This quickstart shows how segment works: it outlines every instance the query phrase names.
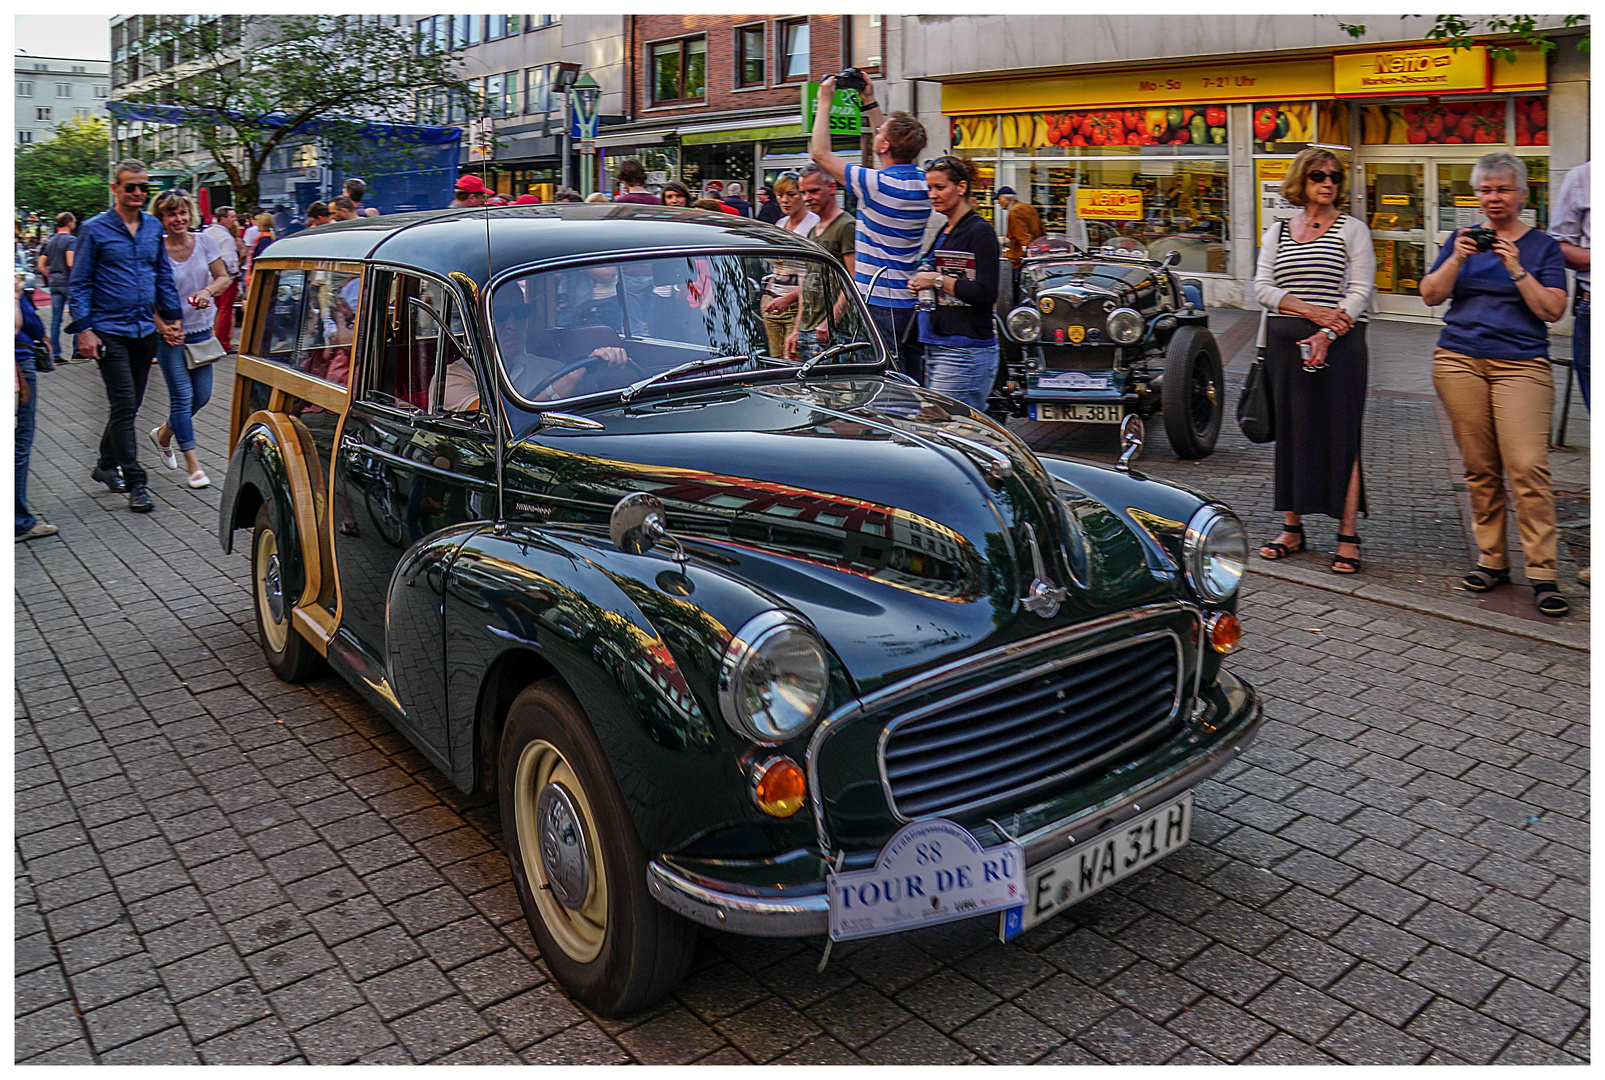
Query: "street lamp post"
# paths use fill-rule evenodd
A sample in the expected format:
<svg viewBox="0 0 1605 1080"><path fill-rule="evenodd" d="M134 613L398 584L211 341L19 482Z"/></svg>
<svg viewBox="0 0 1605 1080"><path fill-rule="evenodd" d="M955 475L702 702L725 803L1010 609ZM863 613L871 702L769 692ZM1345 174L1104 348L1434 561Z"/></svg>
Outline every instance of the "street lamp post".
<svg viewBox="0 0 1605 1080"><path fill-rule="evenodd" d="M578 116L581 130L581 154L594 161L599 100L602 95L602 87L586 72L576 80L570 94L575 112ZM582 187L589 188L592 170L588 165L583 171ZM590 195L590 190L583 190L581 194Z"/></svg>
<svg viewBox="0 0 1605 1080"><path fill-rule="evenodd" d="M571 133L573 121L572 104L569 91L579 77L582 64L566 62L557 65L557 70L554 75L553 89L563 97L563 124L561 141L562 149L561 172L561 187L571 188Z"/></svg>

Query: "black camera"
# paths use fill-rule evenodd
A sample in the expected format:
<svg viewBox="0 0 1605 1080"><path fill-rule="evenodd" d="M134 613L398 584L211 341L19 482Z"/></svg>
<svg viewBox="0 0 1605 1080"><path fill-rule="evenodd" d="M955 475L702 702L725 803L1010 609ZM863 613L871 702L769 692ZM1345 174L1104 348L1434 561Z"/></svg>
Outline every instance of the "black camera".
<svg viewBox="0 0 1605 1080"><path fill-rule="evenodd" d="M1497 234L1495 230L1486 226L1476 226L1468 229L1466 234L1474 243L1478 252L1487 252L1492 250Z"/></svg>
<svg viewBox="0 0 1605 1080"><path fill-rule="evenodd" d="M854 67L849 67L835 76L837 88L856 91L861 94L867 89L868 81L863 72Z"/></svg>

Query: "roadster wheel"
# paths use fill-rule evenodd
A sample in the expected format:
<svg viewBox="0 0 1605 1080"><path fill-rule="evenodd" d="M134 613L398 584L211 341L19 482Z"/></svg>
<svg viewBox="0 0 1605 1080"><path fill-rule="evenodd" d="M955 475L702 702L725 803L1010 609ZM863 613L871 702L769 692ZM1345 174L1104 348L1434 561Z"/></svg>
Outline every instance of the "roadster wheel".
<svg viewBox="0 0 1605 1080"><path fill-rule="evenodd" d="M268 504L258 509L252 537L252 577L254 588L256 621L262 649L270 667L282 679L291 683L302 683L321 672L324 666L323 659L293 626L290 614L295 600L285 594L282 578L282 559Z"/></svg>
<svg viewBox="0 0 1605 1080"><path fill-rule="evenodd" d="M656 902L647 891L647 857L601 749L577 700L554 678L527 687L510 705L497 760L504 839L514 882L528 922L549 968L567 991L599 1013L616 1016L634 1012L666 996L683 978L695 949L695 926Z"/></svg>
<svg viewBox="0 0 1605 1080"><path fill-rule="evenodd" d="M1224 414L1225 389L1223 368L1216 341L1206 328L1185 325L1176 331L1170 341L1165 355L1162 406L1166 433L1175 453L1184 460L1207 457L1214 449Z"/></svg>

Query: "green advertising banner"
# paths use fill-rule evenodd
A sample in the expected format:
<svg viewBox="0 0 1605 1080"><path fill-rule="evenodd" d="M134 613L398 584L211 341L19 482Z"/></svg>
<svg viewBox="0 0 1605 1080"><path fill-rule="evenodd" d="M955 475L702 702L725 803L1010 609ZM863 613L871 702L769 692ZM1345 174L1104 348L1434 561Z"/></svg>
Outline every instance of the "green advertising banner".
<svg viewBox="0 0 1605 1080"><path fill-rule="evenodd" d="M854 136L861 132L861 110L857 91L836 90L832 104L829 119L830 134ZM815 82L809 82L802 85L802 130L805 135L812 131L819 84Z"/></svg>

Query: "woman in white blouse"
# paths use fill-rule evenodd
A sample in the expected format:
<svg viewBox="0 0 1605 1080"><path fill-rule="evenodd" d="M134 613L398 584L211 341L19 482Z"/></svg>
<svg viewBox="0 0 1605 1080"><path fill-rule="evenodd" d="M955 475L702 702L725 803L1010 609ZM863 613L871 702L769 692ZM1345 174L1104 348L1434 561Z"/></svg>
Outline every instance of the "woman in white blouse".
<svg viewBox="0 0 1605 1080"><path fill-rule="evenodd" d="M1357 516L1366 511L1361 462L1362 425L1367 391L1368 357L1365 335L1367 312L1375 285L1375 256L1369 231L1361 221L1343 212L1345 167L1328 149L1309 146L1291 163L1281 191L1285 198L1303 208L1299 216L1272 224L1262 240L1255 281L1256 298L1267 309L1265 367L1271 390L1276 429L1274 507L1284 515L1282 532L1259 548L1262 559L1282 559L1305 549L1303 515L1322 514L1338 519L1337 549L1331 566L1333 573L1350 574L1361 571Z"/></svg>

